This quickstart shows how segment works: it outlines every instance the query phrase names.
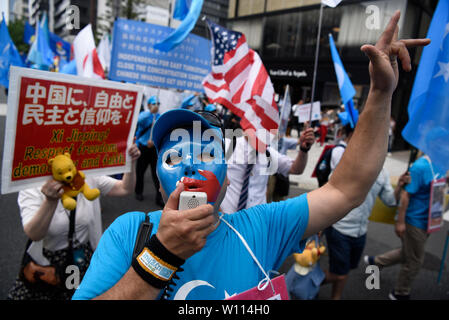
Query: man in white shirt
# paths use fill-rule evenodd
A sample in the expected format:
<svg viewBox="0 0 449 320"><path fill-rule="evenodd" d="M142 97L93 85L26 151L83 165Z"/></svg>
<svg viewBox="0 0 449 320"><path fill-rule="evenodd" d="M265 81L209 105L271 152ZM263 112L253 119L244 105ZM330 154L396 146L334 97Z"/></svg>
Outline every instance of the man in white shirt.
<svg viewBox="0 0 449 320"><path fill-rule="evenodd" d="M384 204L391 207L396 205L399 198L402 186L409 181L409 176L405 174L401 176L395 189L393 189L390 183L390 176L383 167L364 201L360 206L353 209L346 216L329 227L325 231L329 254L329 269L326 273L326 277L324 283L332 283L332 299L336 300L340 299L346 282L351 269L357 268L365 246L368 220L378 195ZM341 133L344 139L332 150L331 165L332 173L340 161L351 138L354 130L348 124L341 129Z"/></svg>
<svg viewBox="0 0 449 320"><path fill-rule="evenodd" d="M334 171L338 163L339 163L347 145L351 138L354 130L349 124L347 124L342 127L339 130L337 134L337 139L341 139L340 140L336 146L332 149L332 152L330 164L331 172Z"/></svg>
<svg viewBox="0 0 449 320"><path fill-rule="evenodd" d="M300 150L297 156L294 160L286 155L282 155L276 150L270 147L267 149L269 153L258 153L256 162L256 154L248 142L246 136L238 137L231 157L228 161L227 177L230 183L227 189L226 195L221 205L221 210L225 213L233 213L239 210L238 205L244 182L245 171L248 163L254 163L249 179L248 190L248 196L245 208L250 208L256 205L266 203L266 196L268 179L270 174L278 173L287 176L290 174L302 174L307 163L307 153L315 140L313 128L309 128L301 133L300 140ZM230 148L232 143L232 139L226 139L226 151Z"/></svg>

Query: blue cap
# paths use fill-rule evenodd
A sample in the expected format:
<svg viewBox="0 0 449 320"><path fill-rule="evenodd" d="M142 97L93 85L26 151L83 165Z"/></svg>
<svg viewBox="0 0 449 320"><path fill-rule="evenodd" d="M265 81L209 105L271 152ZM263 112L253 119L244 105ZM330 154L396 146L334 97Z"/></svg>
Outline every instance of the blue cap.
<svg viewBox="0 0 449 320"><path fill-rule="evenodd" d="M147 104L158 104L159 102L159 101L158 97L153 95L154 96L152 96L147 100Z"/></svg>
<svg viewBox="0 0 449 320"><path fill-rule="evenodd" d="M184 126L192 126L194 121L201 121L201 130L212 129L216 129L218 128L212 125L203 117L199 114L190 110L186 109L172 109L162 114L155 123L153 129L153 136L152 136L155 148L159 152L161 144L165 136L171 132L174 129ZM219 131L221 137L221 130L216 130Z"/></svg>
<svg viewBox="0 0 449 320"><path fill-rule="evenodd" d="M211 104L207 105L204 109L205 111L212 112L216 111L216 106L214 104Z"/></svg>
<svg viewBox="0 0 449 320"><path fill-rule="evenodd" d="M191 94L182 101L181 108L186 108L193 105L194 104L194 100L195 96L194 94Z"/></svg>

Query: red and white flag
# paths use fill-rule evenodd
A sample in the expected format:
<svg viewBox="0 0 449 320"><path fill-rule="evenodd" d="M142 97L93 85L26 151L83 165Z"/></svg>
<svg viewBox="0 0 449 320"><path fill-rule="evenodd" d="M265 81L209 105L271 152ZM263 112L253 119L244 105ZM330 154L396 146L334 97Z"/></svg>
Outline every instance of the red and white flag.
<svg viewBox="0 0 449 320"><path fill-rule="evenodd" d="M212 60L212 70L202 82L207 96L212 103L219 103L241 118L241 127L248 134L250 143L256 150L264 152L267 146L276 135L279 124L279 115L278 108L274 99L275 93L269 76L258 54L248 47L244 34L226 29L212 22L208 21L212 36L213 45Z"/></svg>
<svg viewBox="0 0 449 320"><path fill-rule="evenodd" d="M85 77L92 78L105 79L104 71L101 63L99 59L92 31L91 25L89 24L78 33L73 42L73 46L77 69L77 74Z"/></svg>

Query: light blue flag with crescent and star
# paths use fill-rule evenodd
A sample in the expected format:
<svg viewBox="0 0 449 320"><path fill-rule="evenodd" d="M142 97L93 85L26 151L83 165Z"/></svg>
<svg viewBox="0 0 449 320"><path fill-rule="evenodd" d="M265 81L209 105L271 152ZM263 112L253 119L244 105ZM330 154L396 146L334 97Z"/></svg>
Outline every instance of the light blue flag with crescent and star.
<svg viewBox="0 0 449 320"><path fill-rule="evenodd" d="M76 60L74 59L72 60L64 65L65 66L62 66L59 72L64 74L68 74L77 75Z"/></svg>
<svg viewBox="0 0 449 320"><path fill-rule="evenodd" d="M28 44L32 44L32 43L34 40L33 36L35 36L35 28L31 26L27 20L25 24L23 37L23 41Z"/></svg>
<svg viewBox="0 0 449 320"><path fill-rule="evenodd" d="M440 0L434 13L427 35L431 42L423 51L409 102L408 109L409 120L402 133L405 140L429 156L433 163L438 166L440 170L446 171L449 170L449 0Z"/></svg>
<svg viewBox="0 0 449 320"><path fill-rule="evenodd" d="M1 85L7 88L9 87L9 70L11 65L16 66L23 67L24 65L21 57L17 49L10 36L5 20L3 13L2 14L2 20L0 26L0 85Z"/></svg>
<svg viewBox="0 0 449 320"><path fill-rule="evenodd" d="M339 88L342 101L345 106L345 110L348 112L349 118L349 122L352 128L354 128L358 120L358 111L354 107L353 102L353 98L356 92L353 86L349 77L346 72L339 55L332 36L333 35L329 34L329 39L331 52L333 60L334 66Z"/></svg>
<svg viewBox="0 0 449 320"><path fill-rule="evenodd" d="M179 18L183 17L182 21L178 28L173 31L168 37L158 43L154 44L154 48L161 51L167 52L171 50L180 44L188 35L195 25L201 12L204 0L177 0L175 10L175 17ZM176 9L179 6L180 8L178 12ZM185 11L188 6L188 12ZM179 4L178 2L183 2ZM190 6L187 5L190 3Z"/></svg>
<svg viewBox="0 0 449 320"><path fill-rule="evenodd" d="M173 16L174 19L183 20L187 15L191 6L192 2L192 0L176 0L174 9Z"/></svg>
<svg viewBox="0 0 449 320"><path fill-rule="evenodd" d="M41 22L36 25L40 26L36 28L36 35L35 40L31 46L28 55L26 59L38 65L49 66L53 64L54 57L55 55L51 49L50 44L50 36L48 26L48 19L45 11Z"/></svg>
<svg viewBox="0 0 449 320"><path fill-rule="evenodd" d="M58 56L62 59L67 61L71 60L70 59L71 44L58 36L55 33L49 32L49 42L50 48L54 54ZM24 31L23 37L23 41L30 45L34 42L36 32L34 27L31 26L28 21L26 21Z"/></svg>

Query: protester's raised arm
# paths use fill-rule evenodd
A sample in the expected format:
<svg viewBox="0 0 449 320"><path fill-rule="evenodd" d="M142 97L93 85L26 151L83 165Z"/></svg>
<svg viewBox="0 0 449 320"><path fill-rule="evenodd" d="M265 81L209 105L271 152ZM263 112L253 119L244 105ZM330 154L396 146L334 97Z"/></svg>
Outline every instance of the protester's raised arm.
<svg viewBox="0 0 449 320"><path fill-rule="evenodd" d="M294 162L293 163L289 172L291 174L302 174L307 164L308 156L307 151L313 144L315 140L314 132L312 128L308 128L302 132L300 136L300 150ZM304 149L305 151L301 151Z"/></svg>
<svg viewBox="0 0 449 320"><path fill-rule="evenodd" d="M344 217L349 211L362 203L383 165L387 150L388 132L391 110L391 99L398 82L398 56L405 71L411 71L410 57L407 48L410 47L427 45L431 41L427 39L397 40L398 30L397 24L400 17L399 10L391 19L388 25L375 46L365 44L361 49L370 59L369 71L370 75L370 90L364 110L360 117L353 135L339 164L335 170L328 183L321 188L308 193L309 213L309 223L304 238L323 229Z"/></svg>
<svg viewBox="0 0 449 320"><path fill-rule="evenodd" d="M46 183L42 186L41 191L44 195L44 197L32 219L24 225L24 233L33 241L40 241L47 235L49 227L59 201L63 192L63 184L51 178L46 181ZM36 206L21 208L21 210L34 210ZM29 193L25 191L20 197L30 197Z"/></svg>
<svg viewBox="0 0 449 320"><path fill-rule="evenodd" d="M110 196L123 196L131 194L134 190L136 181L136 166L137 160L140 156L140 151L135 143L128 149L128 153L131 158L131 171L124 174L122 180L118 181L117 182L107 195Z"/></svg>

